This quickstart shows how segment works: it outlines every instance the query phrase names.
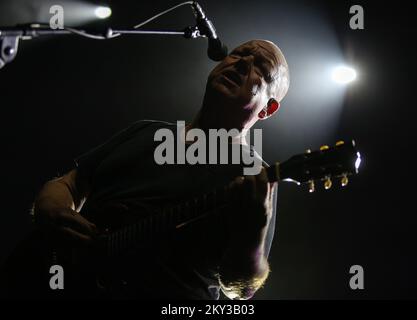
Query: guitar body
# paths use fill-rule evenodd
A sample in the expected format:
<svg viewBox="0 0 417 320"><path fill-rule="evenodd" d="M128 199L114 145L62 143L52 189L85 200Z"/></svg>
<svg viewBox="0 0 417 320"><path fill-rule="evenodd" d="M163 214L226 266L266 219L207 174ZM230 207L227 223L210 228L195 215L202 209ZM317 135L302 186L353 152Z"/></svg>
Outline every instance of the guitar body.
<svg viewBox="0 0 417 320"><path fill-rule="evenodd" d="M101 244L106 238L105 233L100 237L94 246L88 247L76 247L51 233L38 228L19 244L2 267L0 278L0 293L10 298L20 298L24 297L41 299L102 298L108 296L122 286L122 280L117 277L121 266L117 263L118 259L110 259ZM113 218L110 219L107 210L100 215L86 214L87 219L96 224L99 229L109 232L120 227L123 223L124 217L120 212L114 212ZM58 280L50 280L57 274L57 270L50 270L54 266L62 266L64 289L51 289L50 281L56 284Z"/></svg>
<svg viewBox="0 0 417 320"><path fill-rule="evenodd" d="M25 297L29 298L44 299L76 298L79 293L84 294L82 298L97 297L102 293L97 285L96 280L98 276L96 265L91 258L85 259L81 261L79 253L82 251L82 256L88 257L89 255L85 249L81 250L75 250L57 241L52 246L51 237L45 235L45 233L39 230L34 230L29 237L22 241L7 260L2 269L2 280L1 287L4 288L4 295L9 298L20 298ZM51 279L57 274L56 270L52 272L51 267L59 264L63 269L63 278L64 290L52 289L50 285ZM92 256L97 254L91 252ZM58 281L52 281L56 284Z"/></svg>

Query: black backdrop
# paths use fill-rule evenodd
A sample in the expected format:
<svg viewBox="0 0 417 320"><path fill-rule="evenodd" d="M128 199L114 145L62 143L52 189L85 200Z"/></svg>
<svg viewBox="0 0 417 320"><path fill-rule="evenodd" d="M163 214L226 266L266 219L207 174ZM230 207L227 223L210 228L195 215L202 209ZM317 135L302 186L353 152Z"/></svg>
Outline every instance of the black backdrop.
<svg viewBox="0 0 417 320"><path fill-rule="evenodd" d="M415 245L416 241L414 146L416 62L416 27L412 8L404 1L389 5L362 1L365 12L365 30L357 31L350 30L348 24L350 6L357 2L311 1L292 1L291 5L301 12L311 7L325 17L333 29L342 48L354 54L354 62L365 69L361 83L346 93L337 128L322 143L332 143L341 138L354 137L364 157L361 172L346 189L336 188L329 192L321 191L311 195L294 185L281 184L279 197L277 231L271 254L272 273L265 287L256 295L259 299L328 298L417 298ZM30 229L29 208L36 193L44 182L69 170L74 157L94 146L137 119L190 120L201 103L207 74L214 65L205 55L206 45L204 40L186 40L174 37L141 36L120 38L104 42L73 37L49 38L21 43L19 53L15 61L0 71L1 149L1 186L0 261L4 260L16 244ZM297 62L291 58L291 38L280 42L280 36L290 32L291 24L280 25L281 9L291 2L261 0L255 1L201 1L225 42L231 47L251 38L266 38L277 42L286 54L290 67ZM294 153L318 146L314 128L308 127L308 119L299 114L306 127L288 124L291 118L283 116L256 126L264 129L264 158L269 162L285 159ZM125 26L131 25L178 2L170 1L108 1L113 10L110 25ZM184 8L149 26L154 28L181 27L194 23L190 11ZM349 287L349 267L356 264L363 265L365 272L365 290L352 291ZM8 12L10 1L2 1L0 15L0 25L23 22ZM297 87L283 103L283 110L294 108L290 97L303 96L303 88ZM285 124L292 128L281 136L275 128ZM291 140L291 134L303 131L302 139ZM292 75L293 84L303 74L299 72ZM294 27L310 30L308 24Z"/></svg>

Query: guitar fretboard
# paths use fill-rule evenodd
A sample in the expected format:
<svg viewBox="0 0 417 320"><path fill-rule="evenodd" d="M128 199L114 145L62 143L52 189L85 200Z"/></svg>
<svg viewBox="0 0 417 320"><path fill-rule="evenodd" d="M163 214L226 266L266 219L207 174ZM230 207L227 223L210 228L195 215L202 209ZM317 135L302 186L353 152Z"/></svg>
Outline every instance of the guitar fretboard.
<svg viewBox="0 0 417 320"><path fill-rule="evenodd" d="M229 191L227 187L223 187L202 195L174 206L168 206L158 211L154 212L147 217L127 226L121 228L108 235L106 242L106 249L108 256L115 256L131 248L150 243L155 236L166 233L181 227L187 224L212 214L216 214L219 209L227 204L228 195Z"/></svg>
<svg viewBox="0 0 417 320"><path fill-rule="evenodd" d="M230 203L230 188L226 186L214 190L208 193L196 197L174 206L169 206L151 214L146 218L140 220L134 223L121 228L113 232L107 236L105 246L106 252L109 257L115 256L129 249L147 244L158 235L169 232L197 220L210 215L217 214L220 209ZM269 182L273 182L278 180L278 164L267 168L268 178Z"/></svg>

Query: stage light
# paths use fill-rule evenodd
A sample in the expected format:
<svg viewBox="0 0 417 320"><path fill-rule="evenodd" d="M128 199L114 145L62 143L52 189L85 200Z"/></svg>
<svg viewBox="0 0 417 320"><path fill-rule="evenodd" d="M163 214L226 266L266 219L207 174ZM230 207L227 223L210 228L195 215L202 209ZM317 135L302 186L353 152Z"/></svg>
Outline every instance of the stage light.
<svg viewBox="0 0 417 320"><path fill-rule="evenodd" d="M359 152L357 152L357 158L355 162L355 168L357 172L359 168L361 163L361 156Z"/></svg>
<svg viewBox="0 0 417 320"><path fill-rule="evenodd" d="M101 7L97 7L94 12L97 18L101 19L105 19L111 16L112 12L110 8L109 7L105 7L99 6Z"/></svg>
<svg viewBox="0 0 417 320"><path fill-rule="evenodd" d="M340 66L335 68L334 67L332 74L332 79L337 83L342 84L346 84L351 82L355 80L357 76L356 71L352 68L345 66Z"/></svg>

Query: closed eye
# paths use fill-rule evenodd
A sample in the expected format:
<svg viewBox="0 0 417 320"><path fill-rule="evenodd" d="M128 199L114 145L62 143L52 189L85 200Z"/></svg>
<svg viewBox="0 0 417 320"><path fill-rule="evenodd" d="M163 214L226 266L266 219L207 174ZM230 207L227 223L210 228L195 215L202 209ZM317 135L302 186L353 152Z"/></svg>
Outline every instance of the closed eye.
<svg viewBox="0 0 417 320"><path fill-rule="evenodd" d="M263 63L259 63L259 61L257 61L256 60L255 65L260 71L260 74L265 80L268 83L272 82L273 79L269 71L269 68Z"/></svg>
<svg viewBox="0 0 417 320"><path fill-rule="evenodd" d="M264 57L259 55L255 53L255 66L258 71L259 75L263 77L267 83L271 83L273 80L273 78L269 72L269 68L265 65L266 61ZM229 54L230 57L234 58L238 58L249 55L254 53L250 50L244 50L242 51L234 51Z"/></svg>

